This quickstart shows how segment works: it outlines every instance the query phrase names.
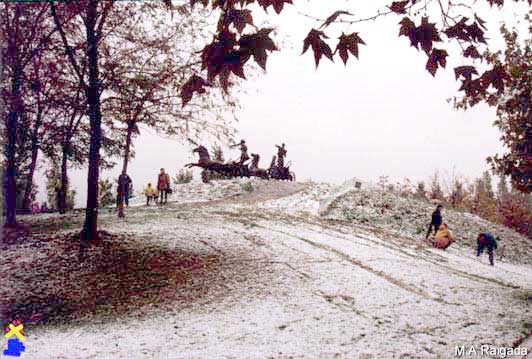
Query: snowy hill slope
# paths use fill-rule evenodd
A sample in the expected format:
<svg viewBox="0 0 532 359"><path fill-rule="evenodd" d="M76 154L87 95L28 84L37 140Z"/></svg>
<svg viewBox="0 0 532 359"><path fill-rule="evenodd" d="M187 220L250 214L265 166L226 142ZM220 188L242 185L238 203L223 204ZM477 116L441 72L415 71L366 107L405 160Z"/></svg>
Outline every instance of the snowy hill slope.
<svg viewBox="0 0 532 359"><path fill-rule="evenodd" d="M424 238L430 219L430 215L435 208L434 204L414 198L406 198L395 193L385 192L374 189L354 189L337 198L329 205L326 218L345 220L352 222L390 230L401 236L419 238ZM527 238L504 226L492 223L472 214L456 211L450 208L443 208L443 218L457 239L456 245L468 247L471 251L476 245L476 238L480 232L489 231L503 239L500 243L499 254L513 262L532 264L532 240Z"/></svg>
<svg viewBox="0 0 532 359"><path fill-rule="evenodd" d="M477 261L469 242L477 229L488 225L475 218L460 221L461 214L445 210L444 216L459 235L468 239L443 251L431 248L415 230L430 214L432 206L373 192L345 192L333 202L326 216L319 216L320 203L335 190L329 184L268 182L257 180L245 180L254 190L238 181L217 183L212 185L196 184L199 192L191 199L179 190L166 206L129 208L125 220L117 221L115 212L101 214L102 227L114 235L105 246L91 248L89 264L72 267L72 271L52 277L36 276L48 262L38 268L31 265L31 257L45 258L53 250L55 255L76 260L75 253L50 241L35 245L37 237L2 250L7 264L0 264L0 271L18 271L16 280L9 276L0 283L0 295L4 319L15 297L33 298L53 293L68 305L68 295L61 286L80 289L94 284L88 275L92 261L109 255L109 248L121 248L110 255L131 258L156 249L161 253L179 253L196 260L210 259L197 270L188 271L184 262L165 255L165 263L153 263L153 257L141 261L153 273L165 266L174 279L159 288L138 288L165 298L148 305L135 305L137 292L122 296L113 291L114 282L98 284L98 305L71 319L28 327L25 358L366 358L455 358L456 346L508 347L532 327L532 288L529 243L517 234L502 231L504 240L519 248L492 267ZM139 286L144 279L120 286L124 288ZM113 306L123 305L129 303L126 311L113 311ZM26 258L24 265L16 262L22 252ZM185 281L174 273L188 272ZM390 203L383 212L380 208L382 203ZM209 194L209 188L217 190L218 195Z"/></svg>

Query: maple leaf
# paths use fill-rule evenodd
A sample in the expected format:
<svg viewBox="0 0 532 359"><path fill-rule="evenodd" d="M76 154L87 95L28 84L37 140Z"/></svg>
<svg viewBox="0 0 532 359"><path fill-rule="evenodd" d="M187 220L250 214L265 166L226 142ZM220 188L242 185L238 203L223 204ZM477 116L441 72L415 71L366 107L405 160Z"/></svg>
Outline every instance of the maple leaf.
<svg viewBox="0 0 532 359"><path fill-rule="evenodd" d="M439 36L438 31L435 26L435 23L428 23L428 17L423 17L422 22L420 26L416 28L416 39L420 44L422 49L428 54L432 49L432 43L441 41Z"/></svg>
<svg viewBox="0 0 532 359"><path fill-rule="evenodd" d="M327 27L332 23L341 15L352 15L351 13L347 11L340 10L335 12L326 19L319 29L321 29Z"/></svg>
<svg viewBox="0 0 532 359"><path fill-rule="evenodd" d="M467 31L472 41L484 43L485 44L486 42L484 36L484 31L476 24L478 23L474 23L468 26L467 27Z"/></svg>
<svg viewBox="0 0 532 359"><path fill-rule="evenodd" d="M265 70L266 69L267 55L268 57L267 51L273 52L278 50L272 39L269 36L273 29L269 28L264 28L253 34L242 35L239 40L239 44L241 55L242 63L244 63L252 56L257 63Z"/></svg>
<svg viewBox="0 0 532 359"><path fill-rule="evenodd" d="M429 57L426 66L426 68L433 77L436 73L438 68L438 64L440 67L445 68L446 64L446 58L449 54L445 51L447 50L437 49L433 49L432 52Z"/></svg>
<svg viewBox="0 0 532 359"><path fill-rule="evenodd" d="M322 38L329 39L322 31L315 30L317 29L312 29L309 33L304 41L304 45L302 55L311 47L312 47L316 64L316 68L318 67L320 59L324 55L332 61L333 61L333 56L331 48L329 46Z"/></svg>
<svg viewBox="0 0 532 359"><path fill-rule="evenodd" d="M465 51L464 49L463 56L466 57L477 58L481 58L481 56L477 49L474 45L470 45Z"/></svg>
<svg viewBox="0 0 532 359"><path fill-rule="evenodd" d="M292 4L292 0L258 0L258 4L266 11L267 11L267 9L270 5L274 7L274 9L278 14L283 10L284 6L285 3Z"/></svg>
<svg viewBox="0 0 532 359"><path fill-rule="evenodd" d="M404 0L406 1L393 1L390 7L389 7L391 11L392 11L399 14L405 14L406 12L405 7L406 9L406 4L407 6L410 1L408 0Z"/></svg>
<svg viewBox="0 0 532 359"><path fill-rule="evenodd" d="M467 97L468 97L474 102L478 102L477 97L483 89L480 79L470 80L472 79L464 79L460 88L459 87L459 91L464 91Z"/></svg>
<svg viewBox="0 0 532 359"><path fill-rule="evenodd" d="M202 70L207 69L207 74L208 78L212 80L220 71L220 64L223 63L224 52L222 48L216 43L213 43L206 45L202 52L201 56L202 60Z"/></svg>
<svg viewBox="0 0 532 359"><path fill-rule="evenodd" d="M491 85L500 92L504 91L505 86L505 82L509 80L510 78L502 65L495 65L492 69L487 71L481 76L481 79L485 84L486 89L490 85Z"/></svg>
<svg viewBox="0 0 532 359"><path fill-rule="evenodd" d="M459 22L443 31L449 38L456 38L460 40L472 42L477 42L486 43L484 36L484 30L481 28L485 28L483 24L484 21L475 16L476 21L469 25L466 24L468 18L463 16Z"/></svg>
<svg viewBox="0 0 532 359"><path fill-rule="evenodd" d="M455 76L457 80L460 76L463 76L466 80L471 80L473 74L479 75L475 67L471 66L460 66L454 68Z"/></svg>
<svg viewBox="0 0 532 359"><path fill-rule="evenodd" d="M194 92L199 92L197 93L202 94L206 92L205 87L211 85L201 77L194 74L183 86L181 90L180 96L182 100L182 108L192 99Z"/></svg>
<svg viewBox="0 0 532 359"><path fill-rule="evenodd" d="M416 31L416 27L413 21L408 18L409 17L404 17L400 22L401 28L400 26L399 36L407 36L411 42L411 46L413 46L417 48Z"/></svg>
<svg viewBox="0 0 532 359"><path fill-rule="evenodd" d="M466 41L469 41L470 37L467 30L467 26L466 23L468 19L467 17L462 17L461 20L454 25L449 27L443 31L447 37L451 38L455 38Z"/></svg>
<svg viewBox="0 0 532 359"><path fill-rule="evenodd" d="M224 26L229 26L232 22L239 33L242 33L247 23L248 24L253 25L253 19L250 10L236 10L234 9L227 12L222 18L222 22Z"/></svg>
<svg viewBox="0 0 532 359"><path fill-rule="evenodd" d="M433 49L431 56L436 60L441 67L445 68L446 66L446 58L448 55L447 51L442 49Z"/></svg>
<svg viewBox="0 0 532 359"><path fill-rule="evenodd" d="M349 52L355 56L358 60L358 44L362 44L365 45L364 41L358 36L356 32L349 35L343 33L339 38L339 42L334 53L338 52L345 65L346 65L348 58Z"/></svg>
<svg viewBox="0 0 532 359"><path fill-rule="evenodd" d="M232 51L236 43L236 36L232 33L228 31L223 31L219 33L217 38L212 43L208 45L201 51L202 65L202 70L206 68L207 69L208 79L212 81L220 72L223 68L227 54Z"/></svg>

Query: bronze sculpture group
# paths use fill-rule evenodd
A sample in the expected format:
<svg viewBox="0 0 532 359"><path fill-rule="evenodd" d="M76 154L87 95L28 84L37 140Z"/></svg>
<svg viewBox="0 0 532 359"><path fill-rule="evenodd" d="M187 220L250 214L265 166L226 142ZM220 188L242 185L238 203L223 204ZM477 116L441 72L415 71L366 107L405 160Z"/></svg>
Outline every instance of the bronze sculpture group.
<svg viewBox="0 0 532 359"><path fill-rule="evenodd" d="M284 142L281 146L277 145L277 156L273 156L269 169L263 169L259 168L260 155L252 153L251 164L247 165L246 163L250 158L247 152L248 150L245 140L241 140L241 142L230 147L240 147L241 155L239 161L232 161L225 163L211 160L209 152L204 146L200 145L193 150L193 153L198 153L200 160L196 163L190 163L185 166L190 168L195 166L205 169L202 173L202 182L209 183L209 171L218 173L227 177L257 177L267 179L273 179L295 181L295 174L290 171L290 162L285 167L284 160L287 153Z"/></svg>

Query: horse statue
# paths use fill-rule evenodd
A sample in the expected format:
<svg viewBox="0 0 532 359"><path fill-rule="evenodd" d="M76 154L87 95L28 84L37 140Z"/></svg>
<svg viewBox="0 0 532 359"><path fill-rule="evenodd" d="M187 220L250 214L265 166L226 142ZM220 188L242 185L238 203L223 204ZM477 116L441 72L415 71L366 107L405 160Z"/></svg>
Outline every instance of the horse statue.
<svg viewBox="0 0 532 359"><path fill-rule="evenodd" d="M223 163L211 160L210 155L207 149L204 146L200 145L194 149L193 149L192 153L198 153L199 157L199 161L196 163L189 163L184 166L189 168L194 167L199 167L205 169L202 173L202 179L204 183L209 183L209 171L216 172L228 177L249 176L249 171L247 165L241 165L237 163L233 162L229 163Z"/></svg>
<svg viewBox="0 0 532 359"><path fill-rule="evenodd" d="M221 164L221 163L213 161L210 159L210 155L208 151L204 146L200 145L198 147L194 148L192 152L194 153L198 153L199 155L199 159L198 163L189 163L184 166L190 168L194 166L204 168L214 164Z"/></svg>
<svg viewBox="0 0 532 359"><path fill-rule="evenodd" d="M252 152L251 157L252 155L252 160L251 164L249 168L249 174L252 176L262 178L269 179L269 171L265 169L258 168L258 164L260 160L260 156L257 154L253 154Z"/></svg>

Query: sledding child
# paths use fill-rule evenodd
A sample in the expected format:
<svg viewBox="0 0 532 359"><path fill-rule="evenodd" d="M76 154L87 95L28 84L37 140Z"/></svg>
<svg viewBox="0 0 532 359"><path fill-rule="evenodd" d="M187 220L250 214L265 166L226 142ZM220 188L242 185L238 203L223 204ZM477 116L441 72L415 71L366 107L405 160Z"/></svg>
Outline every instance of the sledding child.
<svg viewBox="0 0 532 359"><path fill-rule="evenodd" d="M500 238L494 238L490 232L479 233L477 240L477 256L480 261L482 257L480 257L484 250L484 248L487 248L489 259L490 265L494 266L494 261L493 250L497 248L497 240Z"/></svg>
<svg viewBox="0 0 532 359"><path fill-rule="evenodd" d="M454 242L454 238L446 223L444 223L440 225L438 230L434 238L433 243L433 247L445 250L447 248Z"/></svg>
<svg viewBox="0 0 532 359"><path fill-rule="evenodd" d="M149 206L150 201L153 200L154 204L157 204L158 193L156 189L153 187L152 187L151 183L148 183L148 184L145 190L144 189L144 193L146 196L146 206Z"/></svg>

